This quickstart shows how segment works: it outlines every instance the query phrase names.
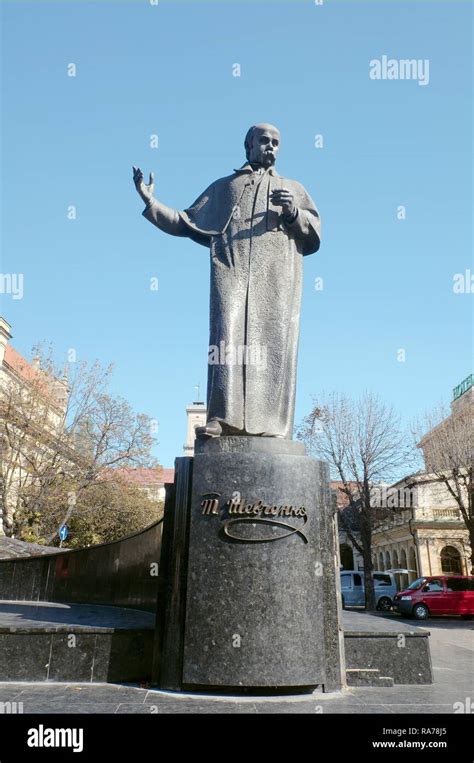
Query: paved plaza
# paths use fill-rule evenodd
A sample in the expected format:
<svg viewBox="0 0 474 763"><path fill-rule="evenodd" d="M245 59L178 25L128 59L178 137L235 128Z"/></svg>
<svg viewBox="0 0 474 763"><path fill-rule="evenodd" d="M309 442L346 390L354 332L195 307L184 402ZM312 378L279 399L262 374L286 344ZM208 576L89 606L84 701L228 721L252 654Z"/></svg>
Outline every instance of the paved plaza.
<svg viewBox="0 0 474 763"><path fill-rule="evenodd" d="M395 630L399 631L424 629L429 631L434 680L433 685L397 685L390 687L372 687L350 688L338 693L289 696L248 696L237 697L166 692L134 685L59 683L0 683L0 702L16 702L18 709L27 714L57 713L62 714L86 713L129 714L222 713L258 714L263 713L341 713L362 714L387 713L428 714L437 713L472 712L471 701L474 696L474 622L454 619L433 618L422 624L391 614L373 614L345 611L344 616L345 629L356 630L362 626L365 630ZM85 607L80 614L84 627L87 620Z"/></svg>

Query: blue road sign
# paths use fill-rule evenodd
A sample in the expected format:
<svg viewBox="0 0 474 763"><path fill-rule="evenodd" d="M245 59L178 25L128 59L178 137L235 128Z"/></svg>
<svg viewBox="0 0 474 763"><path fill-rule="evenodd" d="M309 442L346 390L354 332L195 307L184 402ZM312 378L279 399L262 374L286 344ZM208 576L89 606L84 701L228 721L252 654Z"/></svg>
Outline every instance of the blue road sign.
<svg viewBox="0 0 474 763"><path fill-rule="evenodd" d="M61 541L67 540L66 539L68 535L68 529L66 525L64 525L60 528L59 535Z"/></svg>

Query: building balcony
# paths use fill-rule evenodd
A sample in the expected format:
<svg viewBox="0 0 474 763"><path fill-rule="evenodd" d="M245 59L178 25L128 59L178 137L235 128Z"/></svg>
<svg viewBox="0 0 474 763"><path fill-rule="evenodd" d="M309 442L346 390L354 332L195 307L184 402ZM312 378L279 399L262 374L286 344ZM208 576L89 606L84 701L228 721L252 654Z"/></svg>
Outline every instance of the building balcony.
<svg viewBox="0 0 474 763"><path fill-rule="evenodd" d="M463 519L460 510L453 507L439 508L413 507L414 517L411 510L394 510L391 515L386 515L376 522L375 531L377 532L384 531L405 525L408 525L409 521L413 519L415 523L451 523L456 522L463 523Z"/></svg>

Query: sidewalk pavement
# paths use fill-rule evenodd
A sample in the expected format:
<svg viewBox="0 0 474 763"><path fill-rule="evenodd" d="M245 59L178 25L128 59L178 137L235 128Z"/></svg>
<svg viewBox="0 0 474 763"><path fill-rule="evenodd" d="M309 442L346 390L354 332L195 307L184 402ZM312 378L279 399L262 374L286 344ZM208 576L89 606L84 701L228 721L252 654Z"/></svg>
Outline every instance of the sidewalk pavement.
<svg viewBox="0 0 474 763"><path fill-rule="evenodd" d="M418 714L473 712L470 703L474 695L474 623L455 620L430 619L422 624L389 615L383 615L384 623L380 622L380 614L359 613L366 620L365 629L423 629L431 631L430 644L434 677L433 685L396 685L392 687L370 687L352 688L333 694L312 693L308 695L286 696L233 696L168 692L132 685L60 683L0 683L0 703L15 702L17 711L27 714L46 714L103 713L112 714L237 713L241 714L296 713L340 713L363 714L371 713Z"/></svg>

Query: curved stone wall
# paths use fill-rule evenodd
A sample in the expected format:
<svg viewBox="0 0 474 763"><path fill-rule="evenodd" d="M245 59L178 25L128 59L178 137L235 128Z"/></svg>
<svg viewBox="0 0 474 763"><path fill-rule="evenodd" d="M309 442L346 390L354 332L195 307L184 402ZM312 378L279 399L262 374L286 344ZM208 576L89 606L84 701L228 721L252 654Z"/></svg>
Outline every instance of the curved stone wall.
<svg viewBox="0 0 474 763"><path fill-rule="evenodd" d="M162 519L142 531L114 542L47 555L10 560L0 560L0 600L48 601L88 603L114 605L155 611L158 586L158 567L161 549Z"/></svg>

